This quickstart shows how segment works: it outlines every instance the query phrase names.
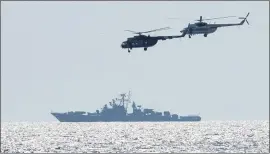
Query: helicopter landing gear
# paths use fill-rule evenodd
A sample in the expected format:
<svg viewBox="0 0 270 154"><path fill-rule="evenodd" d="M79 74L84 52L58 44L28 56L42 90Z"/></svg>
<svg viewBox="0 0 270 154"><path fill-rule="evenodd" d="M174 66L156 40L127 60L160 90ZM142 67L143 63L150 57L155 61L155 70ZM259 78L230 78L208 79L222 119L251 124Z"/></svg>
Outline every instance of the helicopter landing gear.
<svg viewBox="0 0 270 154"><path fill-rule="evenodd" d="M145 46L144 51L147 51L147 48Z"/></svg>
<svg viewBox="0 0 270 154"><path fill-rule="evenodd" d="M128 53L132 52L129 50L132 50L132 48L133 47L128 48Z"/></svg>
<svg viewBox="0 0 270 154"><path fill-rule="evenodd" d="M207 37L207 34L204 34L204 37Z"/></svg>

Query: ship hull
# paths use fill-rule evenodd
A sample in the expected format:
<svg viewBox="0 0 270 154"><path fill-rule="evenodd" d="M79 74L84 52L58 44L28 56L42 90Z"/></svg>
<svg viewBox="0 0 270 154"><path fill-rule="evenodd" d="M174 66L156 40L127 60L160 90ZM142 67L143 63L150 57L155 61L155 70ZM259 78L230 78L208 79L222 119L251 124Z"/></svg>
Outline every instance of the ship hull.
<svg viewBox="0 0 270 154"><path fill-rule="evenodd" d="M201 121L201 117L197 116L193 117L195 116L189 117L191 116L183 116L179 118L175 119L171 118L172 117L160 116L161 117L147 116L138 117L133 116L115 117L94 116L90 115L82 115L80 114L76 115L72 115L61 113L51 113L58 121L63 122L169 122L197 122Z"/></svg>

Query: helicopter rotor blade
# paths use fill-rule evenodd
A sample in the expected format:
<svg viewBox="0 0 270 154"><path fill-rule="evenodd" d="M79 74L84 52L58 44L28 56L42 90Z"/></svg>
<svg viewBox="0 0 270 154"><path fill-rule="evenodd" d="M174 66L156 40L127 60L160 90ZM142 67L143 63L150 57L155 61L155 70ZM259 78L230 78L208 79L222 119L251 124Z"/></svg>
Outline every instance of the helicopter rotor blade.
<svg viewBox="0 0 270 154"><path fill-rule="evenodd" d="M249 22L246 20L245 20L247 23L249 26Z"/></svg>
<svg viewBox="0 0 270 154"><path fill-rule="evenodd" d="M182 19L180 18L167 18L170 19Z"/></svg>
<svg viewBox="0 0 270 154"><path fill-rule="evenodd" d="M157 31L163 30L170 29L170 27L163 27L165 28L161 28L148 31L142 32L139 33L147 33Z"/></svg>
<svg viewBox="0 0 270 154"><path fill-rule="evenodd" d="M163 27L165 28L161 28L148 31L142 32L137 32L129 30L124 30L127 31L131 32L135 34L139 34L139 35L143 33L150 33L151 32L163 30L170 29L170 27Z"/></svg>
<svg viewBox="0 0 270 154"><path fill-rule="evenodd" d="M246 15L246 19L248 17L250 13L248 12L247 17Z"/></svg>
<svg viewBox="0 0 270 154"><path fill-rule="evenodd" d="M130 32L137 34L135 33L139 33L134 31L128 30L124 30Z"/></svg>
<svg viewBox="0 0 270 154"><path fill-rule="evenodd" d="M221 19L233 17L238 17L236 16L225 16L227 17L222 17L212 18L206 19L194 20L197 21L203 21L208 20Z"/></svg>

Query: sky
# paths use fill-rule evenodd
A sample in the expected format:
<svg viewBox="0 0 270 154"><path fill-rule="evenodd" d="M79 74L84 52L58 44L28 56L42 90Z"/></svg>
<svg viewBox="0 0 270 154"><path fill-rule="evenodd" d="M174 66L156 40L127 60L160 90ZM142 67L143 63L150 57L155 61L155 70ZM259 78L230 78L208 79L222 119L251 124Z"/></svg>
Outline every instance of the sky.
<svg viewBox="0 0 270 154"><path fill-rule="evenodd" d="M152 108L158 111L169 111L180 115L195 114L200 114L203 120L269 120L269 2L221 2L217 1L209 2L156 2L152 1L144 2L99 2L95 1L75 2L47 2L43 1L29 2L7 2L1 2L1 121L57 121L49 112L83 111L94 112L120 94L131 90L132 94L131 99L145 108ZM134 34L123 30L144 31L170 26L172 29L153 33L149 35L179 35L181 30L200 16L204 18L210 18L226 16L235 16L244 17L250 12L248 19L250 25L245 24L241 26L220 28L214 33L205 38L201 35L165 41L160 41L153 47L146 51L142 49L132 49L130 53L120 47L121 43ZM239 18L210 21L218 23L239 23ZM177 18L179 20L171 20L167 18Z"/></svg>

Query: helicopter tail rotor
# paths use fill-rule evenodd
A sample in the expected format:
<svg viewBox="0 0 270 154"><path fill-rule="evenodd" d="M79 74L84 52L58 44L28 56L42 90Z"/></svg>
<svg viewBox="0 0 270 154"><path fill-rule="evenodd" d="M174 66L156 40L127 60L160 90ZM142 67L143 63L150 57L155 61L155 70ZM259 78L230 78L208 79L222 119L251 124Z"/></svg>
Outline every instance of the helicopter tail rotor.
<svg viewBox="0 0 270 154"><path fill-rule="evenodd" d="M250 13L248 11L248 15L247 13L246 17L239 17L239 19L245 19L243 21L245 22L246 21L249 26L249 22L247 21L247 17L248 17Z"/></svg>

